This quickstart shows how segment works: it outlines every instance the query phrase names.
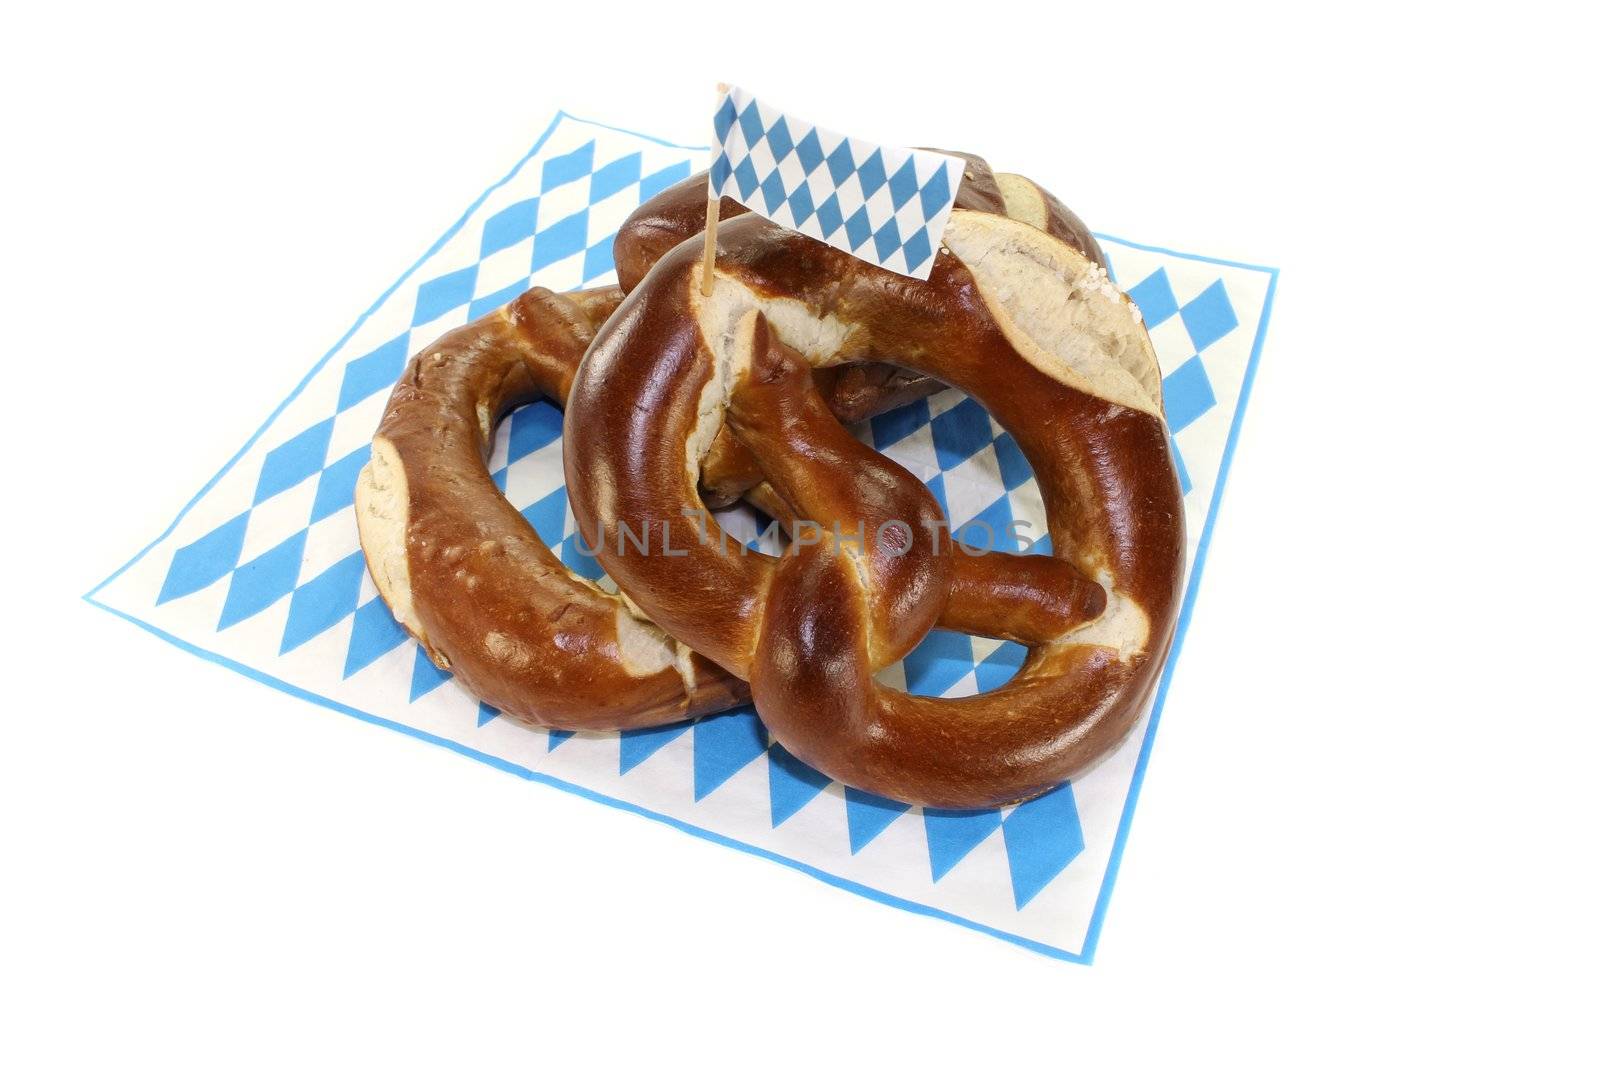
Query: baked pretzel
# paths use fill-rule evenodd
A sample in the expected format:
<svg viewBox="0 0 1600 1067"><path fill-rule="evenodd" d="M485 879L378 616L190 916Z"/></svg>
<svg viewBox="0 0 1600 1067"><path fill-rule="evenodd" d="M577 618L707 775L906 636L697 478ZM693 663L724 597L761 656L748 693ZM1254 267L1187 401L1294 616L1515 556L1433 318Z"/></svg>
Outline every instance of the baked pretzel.
<svg viewBox="0 0 1600 1067"><path fill-rule="evenodd" d="M688 237L699 236L704 229L708 178L701 172L669 188L642 205L620 229L612 249L622 291L630 292L665 254ZM1053 195L1020 174L995 174L980 156L951 152L967 161L966 172L955 199L955 207L1008 215L1053 234L1102 267L1105 256L1085 224ZM814 375L832 410L844 422L860 421L944 389L942 381L890 363L864 362L815 368ZM731 435L719 434L703 461L701 492L705 506L715 509L729 505L758 484L762 478L751 456ZM749 209L726 196L719 203L719 223L748 213Z"/></svg>
<svg viewBox="0 0 1600 1067"><path fill-rule="evenodd" d="M399 622L441 668L451 670L474 694L501 711L538 725L571 729L644 726L733 707L747 699L745 686L645 622L622 598L569 571L492 481L485 463L500 417L541 396L564 399L576 365L596 329L622 297L616 288L562 296L543 289L530 290L501 310L447 334L410 362L393 392L356 488L356 513L362 546L377 589Z"/></svg>
<svg viewBox="0 0 1600 1067"><path fill-rule="evenodd" d="M622 286L564 295L534 288L503 308L446 335L410 362L391 396L355 492L360 540L378 591L397 619L434 660L492 707L535 725L568 729L643 727L723 710L748 700L747 686L657 629L628 601L569 571L493 483L484 464L499 420L510 411L541 396L563 403L579 360L598 328L656 260L704 227L705 175L681 182L640 207L619 230L615 248ZM853 422L942 387L935 381L882 365L823 371L816 384L839 417ZM759 469L737 438L723 434L708 452L702 489L705 499L725 504L758 487ZM964 190L966 202L984 208L1003 205L999 184L985 169ZM746 211L732 200L722 201L725 218Z"/></svg>
<svg viewBox="0 0 1600 1067"><path fill-rule="evenodd" d="M722 225L711 295L702 298L699 249L685 244L661 259L598 333L576 375L564 430L567 488L579 528L621 590L666 631L751 685L756 707L773 738L803 761L844 783L906 802L951 808L986 807L1035 796L1108 753L1136 722L1170 645L1184 568L1182 497L1167 442L1156 357L1136 309L1081 246L1021 220L964 207L953 210L936 265L926 283L900 277L750 214ZM937 378L976 397L1011 434L1032 466L1046 509L1054 557L955 553L937 502L917 478L854 438L829 411L808 370L871 359ZM777 558L730 551L715 538L684 536L686 519L703 509L699 471L716 438L730 431L755 458L773 511L817 524L819 536ZM1012 681L988 694L951 700L915 696L878 684L873 675L917 645L934 624L1027 644L1026 660ZM673 530L682 555L618 551L617 531Z"/></svg>

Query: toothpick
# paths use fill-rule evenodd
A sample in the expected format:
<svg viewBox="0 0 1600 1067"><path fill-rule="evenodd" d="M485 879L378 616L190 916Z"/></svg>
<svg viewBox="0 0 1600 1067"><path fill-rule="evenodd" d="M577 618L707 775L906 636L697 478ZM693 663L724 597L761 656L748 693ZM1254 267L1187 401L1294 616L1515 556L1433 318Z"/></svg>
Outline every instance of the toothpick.
<svg viewBox="0 0 1600 1067"><path fill-rule="evenodd" d="M701 291L702 296L709 297L712 291L716 248L716 237L720 211L720 197L715 189L711 188L710 177L708 173L708 194L702 266ZM717 91L719 98L729 92L729 85L718 82ZM713 140L713 152L717 151Z"/></svg>

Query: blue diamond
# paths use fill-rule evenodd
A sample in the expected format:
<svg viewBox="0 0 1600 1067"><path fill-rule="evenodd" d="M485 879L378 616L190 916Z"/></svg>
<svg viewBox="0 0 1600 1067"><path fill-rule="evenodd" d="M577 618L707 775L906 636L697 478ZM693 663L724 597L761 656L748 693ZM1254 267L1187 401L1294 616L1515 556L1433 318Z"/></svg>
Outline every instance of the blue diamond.
<svg viewBox="0 0 1600 1067"><path fill-rule="evenodd" d="M489 218L483 226L480 248L480 259L532 237L536 233L539 199L533 198L510 205Z"/></svg>
<svg viewBox="0 0 1600 1067"><path fill-rule="evenodd" d="M1162 385L1165 410L1170 431L1175 433L1185 428L1215 405L1215 397L1201 359L1197 356L1189 359L1164 379Z"/></svg>
<svg viewBox="0 0 1600 1067"><path fill-rule="evenodd" d="M792 218L796 227L802 225L815 211L809 188L806 184L802 183L794 190L789 199L789 204Z"/></svg>
<svg viewBox="0 0 1600 1067"><path fill-rule="evenodd" d="M845 180L855 171L855 163L849 147L848 140L841 142L827 158L827 163L834 187L841 187Z"/></svg>
<svg viewBox="0 0 1600 1067"><path fill-rule="evenodd" d="M877 232L874 236L874 243L879 263L885 262L900 247L901 241L896 220L891 217Z"/></svg>
<svg viewBox="0 0 1600 1067"><path fill-rule="evenodd" d="M1003 433L993 442L1004 487L1009 491L1017 488L1032 477L1031 467L1014 438L1008 433Z"/></svg>
<svg viewBox="0 0 1600 1067"><path fill-rule="evenodd" d="M552 752L566 741L576 735L576 731L553 729L548 731L547 752Z"/></svg>
<svg viewBox="0 0 1600 1067"><path fill-rule="evenodd" d="M768 133L768 140L775 162L782 162L795 146L785 120L781 116Z"/></svg>
<svg viewBox="0 0 1600 1067"><path fill-rule="evenodd" d="M1067 783L1048 793L1019 805L1003 821L1002 828L1007 851L1016 908L1020 911L1083 850L1084 844L1071 784Z"/></svg>
<svg viewBox="0 0 1600 1067"><path fill-rule="evenodd" d="M407 636L406 631L396 622L392 613L381 598L376 597L356 610L343 676L347 678L361 670L404 642Z"/></svg>
<svg viewBox="0 0 1600 1067"><path fill-rule="evenodd" d="M546 545L557 545L562 541L567 507L567 494L564 486L557 486L551 493L523 509L521 513Z"/></svg>
<svg viewBox="0 0 1600 1067"><path fill-rule="evenodd" d="M974 668L978 692L983 693L991 692L1008 682L1020 668L1026 657L1027 648L1015 642L1005 641Z"/></svg>
<svg viewBox="0 0 1600 1067"><path fill-rule="evenodd" d="M1238 321L1220 278L1181 309L1181 317L1198 353L1203 350L1238 326Z"/></svg>
<svg viewBox="0 0 1600 1067"><path fill-rule="evenodd" d="M612 233L588 249L585 255L582 278L585 284L614 270L613 247L616 234Z"/></svg>
<svg viewBox="0 0 1600 1067"><path fill-rule="evenodd" d="M874 150L858 170L858 179L864 198L870 198L880 188L888 182L881 150Z"/></svg>
<svg viewBox="0 0 1600 1067"><path fill-rule="evenodd" d="M370 445L364 445L324 469L320 477L310 519L313 524L325 517L353 504L353 493L360 472L370 457Z"/></svg>
<svg viewBox="0 0 1600 1067"><path fill-rule="evenodd" d="M908 269L915 272L933 254L926 227L918 229L909 240L905 242L904 252Z"/></svg>
<svg viewBox="0 0 1600 1067"><path fill-rule="evenodd" d="M981 405L969 397L932 420L933 441L941 470L952 469L990 443L995 435L988 415Z"/></svg>
<svg viewBox="0 0 1600 1067"><path fill-rule="evenodd" d="M409 331L368 353L349 362L345 367L337 410L342 412L374 393L392 386L399 376L406 360Z"/></svg>
<svg viewBox="0 0 1600 1067"><path fill-rule="evenodd" d="M796 147L797 156L801 163L805 174L808 175L818 167L823 161L824 157L816 131L813 129L804 136Z"/></svg>
<svg viewBox="0 0 1600 1067"><path fill-rule="evenodd" d="M356 551L294 591L280 649L280 655L288 652L328 629L355 611L365 568L363 553Z"/></svg>
<svg viewBox="0 0 1600 1067"><path fill-rule="evenodd" d="M500 717L501 712L486 703L480 701L478 706L477 725L480 728Z"/></svg>
<svg viewBox="0 0 1600 1067"><path fill-rule="evenodd" d="M585 145L569 153L549 159L543 164L541 183L541 191L546 192L557 187L582 178L592 172L595 142L591 141Z"/></svg>
<svg viewBox="0 0 1600 1067"><path fill-rule="evenodd" d="M1127 295L1139 309L1146 327L1153 328L1177 313L1178 306L1164 267L1159 269L1129 290Z"/></svg>
<svg viewBox="0 0 1600 1067"><path fill-rule="evenodd" d="M930 410L926 399L920 399L902 407L894 409L873 417L870 422L874 446L881 451L909 436L930 421Z"/></svg>
<svg viewBox="0 0 1600 1067"><path fill-rule="evenodd" d="M177 550L173 557L156 602L160 604L196 592L213 584L231 571L237 563L242 548L249 517L247 510L192 543Z"/></svg>
<svg viewBox="0 0 1600 1067"><path fill-rule="evenodd" d="M513 463L559 439L562 432L562 413L556 405L546 398L541 397L519 408L512 413L508 444L508 464Z"/></svg>
<svg viewBox="0 0 1600 1067"><path fill-rule="evenodd" d="M622 731L620 737L619 774L626 774L690 728L688 723L674 723L665 725Z"/></svg>
<svg viewBox="0 0 1600 1067"><path fill-rule="evenodd" d="M694 724L694 797L697 802L711 793L768 749L766 731L752 709L748 708L706 718Z"/></svg>
<svg viewBox="0 0 1600 1067"><path fill-rule="evenodd" d="M845 224L845 232L852 251L858 250L872 235L870 219L864 206L857 210Z"/></svg>
<svg viewBox="0 0 1600 1067"><path fill-rule="evenodd" d="M654 172L641 180L639 195L641 202L645 201L687 177L690 173L690 165L688 161L683 161Z"/></svg>
<svg viewBox="0 0 1600 1067"><path fill-rule="evenodd" d="M994 810L951 810L928 808L923 812L929 852L932 880L938 881L1002 824L1000 813Z"/></svg>
<svg viewBox="0 0 1600 1067"><path fill-rule="evenodd" d="M918 191L915 161L909 157L889 181L889 185L894 209L898 212Z"/></svg>
<svg viewBox="0 0 1600 1067"><path fill-rule="evenodd" d="M278 545L238 568L234 573L217 627L220 631L256 614L291 592L298 578L307 532L302 529Z"/></svg>
<svg viewBox="0 0 1600 1067"><path fill-rule="evenodd" d="M933 219L947 205L951 202L952 196L946 168L940 165L921 190L922 213L924 218Z"/></svg>
<svg viewBox="0 0 1600 1067"><path fill-rule="evenodd" d="M587 246L588 213L585 209L556 222L549 228L537 234L534 240L530 273L585 250Z"/></svg>
<svg viewBox="0 0 1600 1067"><path fill-rule="evenodd" d="M805 806L825 788L830 779L797 759L780 745L774 744L769 750L769 795L772 813L772 826L777 827Z"/></svg>
<svg viewBox="0 0 1600 1067"><path fill-rule="evenodd" d="M708 184L709 192L721 195L726 189L728 180L731 173L731 167L725 153L719 152L713 161L709 171Z"/></svg>
<svg viewBox="0 0 1600 1067"><path fill-rule="evenodd" d="M770 216L775 214L780 206L785 202L786 194L782 179L778 171L774 169L760 185L767 209L766 214Z"/></svg>
<svg viewBox="0 0 1600 1067"><path fill-rule="evenodd" d="M737 116L736 108L730 96L725 96L720 106L714 116L713 124L717 142L724 144Z"/></svg>
<svg viewBox="0 0 1600 1067"><path fill-rule="evenodd" d="M967 634L935 629L929 632L924 638L903 660L907 692L920 696L940 696L973 669L973 655L971 639Z"/></svg>
<svg viewBox="0 0 1600 1067"><path fill-rule="evenodd" d="M837 195L830 196L817 210L817 217L823 237L831 237L843 223L843 219Z"/></svg>
<svg viewBox="0 0 1600 1067"><path fill-rule="evenodd" d="M468 312L469 321L477 319L510 303L529 288L529 279L523 278L502 289L472 301Z"/></svg>
<svg viewBox="0 0 1600 1067"><path fill-rule="evenodd" d="M1019 546L1011 525L1013 518L1008 497L1002 494L992 503L952 533L954 539L972 548L985 551L1015 552Z"/></svg>
<svg viewBox="0 0 1600 1067"><path fill-rule="evenodd" d="M302 432L292 439L269 452L265 457L256 488L254 503L259 504L281 492L298 484L322 469L333 429L333 419L329 418Z"/></svg>
<svg viewBox="0 0 1600 1067"><path fill-rule="evenodd" d="M409 698L409 702L413 702L436 689L450 677L450 672L437 668L419 643L416 648Z"/></svg>
<svg viewBox="0 0 1600 1067"><path fill-rule="evenodd" d="M845 791L847 823L851 853L855 854L868 844L911 806L853 788L847 787Z"/></svg>
<svg viewBox="0 0 1600 1067"><path fill-rule="evenodd" d="M759 186L759 179L750 158L746 156L734 170L733 176L742 199L748 200Z"/></svg>
<svg viewBox="0 0 1600 1067"><path fill-rule="evenodd" d="M597 203L640 181L642 170L642 153L635 152L600 168L592 175L589 200L591 204Z"/></svg>
<svg viewBox="0 0 1600 1067"><path fill-rule="evenodd" d="M418 288L412 326L416 326L432 321L447 312L470 302L476 282L477 269L475 265L429 280Z"/></svg>
<svg viewBox="0 0 1600 1067"><path fill-rule="evenodd" d="M738 122L747 148L754 148L765 134L756 102L752 99L738 116Z"/></svg>

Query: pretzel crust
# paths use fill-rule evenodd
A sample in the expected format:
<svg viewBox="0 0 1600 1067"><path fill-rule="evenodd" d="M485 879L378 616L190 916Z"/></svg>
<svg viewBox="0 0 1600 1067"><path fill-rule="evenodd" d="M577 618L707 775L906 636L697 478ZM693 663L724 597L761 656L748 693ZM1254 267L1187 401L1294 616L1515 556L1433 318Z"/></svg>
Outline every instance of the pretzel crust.
<svg viewBox="0 0 1600 1067"><path fill-rule="evenodd" d="M535 288L502 309L444 336L412 361L394 390L356 490L357 520L364 553L378 591L399 622L434 660L484 701L513 717L544 727L596 730L654 725L723 710L748 700L748 686L656 628L629 599L569 572L489 479L484 463L499 420L513 408L542 396L562 404L583 351L627 292L671 249L701 232L707 183L702 173L673 186L641 206L622 226L614 246L621 286L563 295ZM943 388L936 379L886 364L868 363L816 371L815 386L839 420L857 421ZM747 448L731 433L712 434L700 475L701 497L715 508L764 489L761 469ZM979 210L1005 210L1000 186L981 159L969 156L970 166L957 203ZM1036 595L1027 603L1014 599L1019 619L1049 617ZM730 220L746 211L732 200L722 201L722 217ZM982 564L964 561L958 569L970 577Z"/></svg>
<svg viewBox="0 0 1600 1067"><path fill-rule="evenodd" d="M1014 219L958 207L929 281L903 279L750 215L723 224L711 296L701 299L697 249L682 246L661 260L600 330L574 380L564 432L569 495L579 526L620 588L666 631L751 685L757 709L774 738L802 760L844 783L910 803L953 808L990 807L1044 792L1107 754L1135 725L1170 647L1185 563L1182 501L1161 409L1155 355L1134 307L1108 283L1099 264L1070 241ZM844 366L870 358L939 379L976 397L1013 436L1033 468L1046 508L1054 559L994 554L959 564L946 535L918 536L903 554L823 540L777 559L726 552L714 543L691 543L682 557L617 553L603 531L675 523L702 504L698 474L709 443L728 430L752 453L782 511L825 524L896 517L914 526L937 505L913 476L852 438L828 418L807 367ZM878 684L873 674L920 641L934 622L982 635L1024 639L1030 651L1015 678L989 694L949 700L913 696Z"/></svg>
<svg viewBox="0 0 1600 1067"><path fill-rule="evenodd" d="M356 509L362 545L377 587L398 620L423 646L438 666L452 671L475 694L504 713L544 727L597 729L652 725L736 706L746 699L745 687L638 616L628 601L569 571L492 482L485 464L501 416L541 396L563 400L579 358L595 330L622 297L616 289L566 296L535 288L496 313L446 335L411 362L394 390L374 442L374 459L357 480Z"/></svg>

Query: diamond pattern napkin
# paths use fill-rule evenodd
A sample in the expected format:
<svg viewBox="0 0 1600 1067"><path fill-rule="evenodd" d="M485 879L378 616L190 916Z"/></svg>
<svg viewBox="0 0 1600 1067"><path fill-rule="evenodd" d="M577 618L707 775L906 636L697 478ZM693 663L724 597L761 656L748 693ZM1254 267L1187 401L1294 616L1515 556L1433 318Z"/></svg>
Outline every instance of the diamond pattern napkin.
<svg viewBox="0 0 1600 1067"><path fill-rule="evenodd" d="M779 863L870 899L948 920L1055 957L1087 962L1092 956L1171 675L1170 662L1150 713L1127 744L1083 777L1030 802L1000 811L958 812L913 808L833 783L772 743L750 709L662 728L584 735L526 728L478 702L433 665L395 624L366 574L356 535L351 494L389 390L408 358L445 332L505 303L533 284L566 290L611 282L613 234L636 205L707 163L707 152L560 114L516 167L479 197L455 225L362 316L160 536L89 593L87 599L185 650L320 705L430 741L527 779L564 789ZM1114 276L1140 305L1163 364L1166 407L1180 468L1189 530L1190 575L1174 662L1188 624L1215 512L1267 323L1277 272L1101 236ZM957 529L977 518L1003 532L1015 518L1045 528L1033 475L1012 439L972 400L947 392L871 420L857 432L928 483ZM490 466L498 485L575 571L598 577L593 561L577 552L562 478L560 410L542 401L518 410L502 425ZM935 630L891 675L912 692L955 696L994 689L1018 669L1023 651L1016 645ZM752 513L733 513L726 525L749 544L771 546L776 535Z"/></svg>

